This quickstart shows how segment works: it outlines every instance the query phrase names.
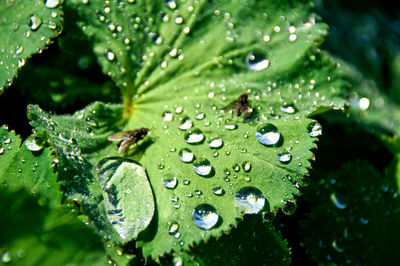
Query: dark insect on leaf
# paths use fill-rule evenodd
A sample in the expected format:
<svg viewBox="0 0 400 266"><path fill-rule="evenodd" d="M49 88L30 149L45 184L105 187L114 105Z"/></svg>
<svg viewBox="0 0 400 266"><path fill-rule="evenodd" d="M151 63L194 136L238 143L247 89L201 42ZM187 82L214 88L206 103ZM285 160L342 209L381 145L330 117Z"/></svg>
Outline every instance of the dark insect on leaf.
<svg viewBox="0 0 400 266"><path fill-rule="evenodd" d="M250 105L248 101L248 95L246 94L241 94L238 100L234 101L227 105L224 109L224 111L227 111L236 110L237 114L237 116L241 116L242 113L246 114L245 115L245 117L248 117L252 115L253 109Z"/></svg>
<svg viewBox="0 0 400 266"><path fill-rule="evenodd" d="M119 141L117 145L119 149L118 148L118 153L122 153L126 151L131 145L136 143L147 135L149 129L145 128L140 128L142 129L138 129L129 131L118 132L111 135L106 138L110 141Z"/></svg>

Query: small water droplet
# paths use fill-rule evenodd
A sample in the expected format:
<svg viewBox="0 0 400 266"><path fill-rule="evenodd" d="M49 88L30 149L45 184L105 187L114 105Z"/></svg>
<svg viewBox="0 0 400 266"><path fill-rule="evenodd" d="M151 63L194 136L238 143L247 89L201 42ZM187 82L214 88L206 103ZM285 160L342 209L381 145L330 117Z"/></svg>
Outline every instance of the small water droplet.
<svg viewBox="0 0 400 266"><path fill-rule="evenodd" d="M235 172L239 172L240 170L240 166L238 164L234 164L232 168Z"/></svg>
<svg viewBox="0 0 400 266"><path fill-rule="evenodd" d="M256 129L256 137L261 144L268 146L273 146L277 145L281 138L281 135L276 126L268 123Z"/></svg>
<svg viewBox="0 0 400 266"><path fill-rule="evenodd" d="M223 143L222 139L219 137L216 137L212 138L207 142L209 146L210 147L214 149L218 149L218 148L222 147Z"/></svg>
<svg viewBox="0 0 400 266"><path fill-rule="evenodd" d="M201 112L202 113L198 113L195 117L197 120L201 120L205 118L205 113Z"/></svg>
<svg viewBox="0 0 400 266"><path fill-rule="evenodd" d="M3 154L4 152L4 148L2 146L0 149L0 154Z"/></svg>
<svg viewBox="0 0 400 266"><path fill-rule="evenodd" d="M162 182L165 187L169 189L174 189L177 185L178 181L176 177L172 174L168 173L162 177Z"/></svg>
<svg viewBox="0 0 400 266"><path fill-rule="evenodd" d="M251 170L251 163L249 161L245 161L244 163L243 161L242 167L245 172L250 172Z"/></svg>
<svg viewBox="0 0 400 266"><path fill-rule="evenodd" d="M186 130L190 129L193 125L193 123L191 119L187 117L183 118L179 127L180 130Z"/></svg>
<svg viewBox="0 0 400 266"><path fill-rule="evenodd" d="M334 192L336 193L331 193L330 198L334 205L339 209L345 209L347 207L346 200L343 194L342 193Z"/></svg>
<svg viewBox="0 0 400 266"><path fill-rule="evenodd" d="M24 49L23 46L17 46L16 48L16 52L15 52L17 55L22 53Z"/></svg>
<svg viewBox="0 0 400 266"><path fill-rule="evenodd" d="M287 215L291 215L294 214L295 210L296 210L297 206L296 202L292 200L287 200L289 201L284 202L284 206L282 208L282 212Z"/></svg>
<svg viewBox="0 0 400 266"><path fill-rule="evenodd" d="M40 16L36 15L32 15L30 18L30 20L29 27L34 31L35 31L39 28L42 23L42 18Z"/></svg>
<svg viewBox="0 0 400 266"><path fill-rule="evenodd" d="M288 114L292 114L298 111L297 110L297 109L295 105L293 104L283 104L280 108L282 111Z"/></svg>
<svg viewBox="0 0 400 266"><path fill-rule="evenodd" d="M225 123L224 127L229 130L235 130L237 127L236 123L231 120L232 119L227 119L225 122Z"/></svg>
<svg viewBox="0 0 400 266"><path fill-rule="evenodd" d="M104 54L106 57L108 61L114 61L115 57L115 54L111 51L107 49L104 51Z"/></svg>
<svg viewBox="0 0 400 266"><path fill-rule="evenodd" d="M6 139L2 142L5 144L10 144L11 143L11 139L9 138Z"/></svg>
<svg viewBox="0 0 400 266"><path fill-rule="evenodd" d="M224 195L225 193L224 189L223 189L220 187L216 187L212 189L212 191L215 195L220 196Z"/></svg>
<svg viewBox="0 0 400 266"><path fill-rule="evenodd" d="M27 139L25 143L25 147L26 146L28 150L33 151L39 151L43 149L45 147L42 144L41 140L37 138L33 137L34 138Z"/></svg>
<svg viewBox="0 0 400 266"><path fill-rule="evenodd" d="M199 205L193 210L192 215L193 220L195 225L201 229L206 230L212 229L217 223L219 219L219 216L216 210L213 206L209 204L204 203Z"/></svg>
<svg viewBox="0 0 400 266"><path fill-rule="evenodd" d="M13 260L12 259L10 252L6 251L8 252L5 252L1 255L0 260L2 263L7 264L5 263L9 263Z"/></svg>
<svg viewBox="0 0 400 266"><path fill-rule="evenodd" d="M48 0L45 2L45 6L48 8L55 8L60 4L60 0Z"/></svg>
<svg viewBox="0 0 400 266"><path fill-rule="evenodd" d="M318 122L314 121L310 123L309 123L307 127L307 131L310 136L313 137L317 137L321 135L322 135L322 127Z"/></svg>
<svg viewBox="0 0 400 266"><path fill-rule="evenodd" d="M170 226L168 232L170 235L173 235L177 233L179 228L179 224L175 222L173 222Z"/></svg>
<svg viewBox="0 0 400 266"><path fill-rule="evenodd" d="M246 62L249 69L255 71L259 71L267 69L269 65L269 60L266 59L265 56L255 52L251 52L253 53L249 53L246 59Z"/></svg>
<svg viewBox="0 0 400 266"><path fill-rule="evenodd" d="M281 150L277 153L277 157L280 162L286 164L290 162L292 158L292 156L287 150L283 149Z"/></svg>
<svg viewBox="0 0 400 266"><path fill-rule="evenodd" d="M173 113L168 111L164 112L162 116L164 121L172 121L173 119Z"/></svg>
<svg viewBox="0 0 400 266"><path fill-rule="evenodd" d="M244 187L239 190L236 193L234 197L234 203L236 207L237 208L242 212L245 214L255 214L257 213L264 208L265 202L265 198L263 194L259 189L252 187Z"/></svg>
<svg viewBox="0 0 400 266"><path fill-rule="evenodd" d="M64 142L71 143L72 139L72 136L71 132L67 131L65 131L59 134L59 139Z"/></svg>
<svg viewBox="0 0 400 266"><path fill-rule="evenodd" d="M179 159L183 162L188 163L193 161L194 157L194 155L192 151L188 148L184 148L180 150L178 154L179 155Z"/></svg>
<svg viewBox="0 0 400 266"><path fill-rule="evenodd" d="M274 212L268 211L264 211L266 212L262 212L262 218L264 222L271 222L275 219L276 215Z"/></svg>
<svg viewBox="0 0 400 266"><path fill-rule="evenodd" d="M200 143L204 140L204 136L201 130L197 128L193 128L185 133L184 138L185 141L190 144L195 144Z"/></svg>
<svg viewBox="0 0 400 266"><path fill-rule="evenodd" d="M193 166L194 171L199 175L204 177L209 176L212 172L213 168L209 160L205 158L199 158L199 159L194 161Z"/></svg>

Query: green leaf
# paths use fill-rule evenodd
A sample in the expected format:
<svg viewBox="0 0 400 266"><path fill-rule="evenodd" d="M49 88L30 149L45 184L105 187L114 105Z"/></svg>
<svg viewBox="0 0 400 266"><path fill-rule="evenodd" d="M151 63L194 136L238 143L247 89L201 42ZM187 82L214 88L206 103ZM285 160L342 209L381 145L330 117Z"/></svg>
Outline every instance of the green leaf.
<svg viewBox="0 0 400 266"><path fill-rule="evenodd" d="M384 177L369 163L365 161L355 161L344 164L340 170L329 174L322 172L320 176L315 176L315 181L304 191L308 203L313 206L302 225L302 233L306 250L310 257L319 263L329 263L342 264L347 263L356 264L369 263L373 264L398 263L400 258L396 252L397 248L397 240L400 235L400 231L397 226L400 219L399 211L400 203L398 199L398 191L395 173L387 170Z"/></svg>
<svg viewBox="0 0 400 266"><path fill-rule="evenodd" d="M261 223L261 217L247 215L239 226L227 235L222 236L220 239L212 239L206 243L192 249L188 252L184 254L178 254L174 256L174 263L180 260L185 263L190 264L194 257L198 261L198 265L243 265L247 264L254 265L290 265L290 252L285 241L283 241L279 233L277 233L271 224Z"/></svg>
<svg viewBox="0 0 400 266"><path fill-rule="evenodd" d="M10 133L5 125L0 130L0 181L2 185L13 191L24 188L34 194L38 194L42 202L50 201L54 205L59 203L61 198L59 191L59 185L57 182L57 177L51 166L54 159L49 148L45 147L46 138L41 134L34 135L22 144L19 136L12 131Z"/></svg>
<svg viewBox="0 0 400 266"><path fill-rule="evenodd" d="M28 194L26 190L20 190L12 192L8 190L0 189L0 197L1 203L0 210L3 216L0 222L0 230L1 236L0 245L0 261L3 263L10 263L16 265L107 265L101 240L88 227L84 225L65 208L50 208L45 204L38 205L35 198Z"/></svg>
<svg viewBox="0 0 400 266"><path fill-rule="evenodd" d="M185 250L200 241L219 236L232 228L245 213L257 213L281 208L299 192L303 177L308 171L316 138L321 132L319 124L307 117L315 112L327 111L326 107L341 108L344 102L341 98L341 85L336 65L314 46L326 32L326 25L315 22L315 15L310 15L310 6L302 3L289 4L272 1L250 1L244 5L231 1L212 2L204 1L176 2L177 8L149 1L108 3L69 1L70 9L75 8L80 16L83 31L93 39L95 52L105 72L110 75L122 89L125 106L96 103L70 116L50 115L35 106L30 106L28 115L36 129L46 131L59 156L59 174L64 183L63 190L66 198L80 198L88 220L101 235L116 242L123 241L113 230L103 205L103 192L94 175L96 165L105 158L117 156L117 145L107 142L107 136L116 132L145 128L150 132L144 139L131 146L123 156L138 162L145 168L154 196L156 210L152 223L138 237L136 244L142 246L144 256L155 258L167 252ZM223 109L247 92L253 112L246 112L240 116ZM162 37L163 42L151 42L154 36ZM141 204L153 204L148 196ZM184 159L179 159L181 151L187 153ZM180 229L171 235L176 225ZM124 186L117 194L123 194Z"/></svg>
<svg viewBox="0 0 400 266"><path fill-rule="evenodd" d="M2 39L0 42L0 92L1 94L6 86L10 86L14 77L16 76L18 69L24 65L27 58L31 57L32 54L39 53L48 45L50 44L52 39L58 35L61 31L62 14L60 0L42 1L44 0L20 1L6 0L1 2L0 7L0 32Z"/></svg>

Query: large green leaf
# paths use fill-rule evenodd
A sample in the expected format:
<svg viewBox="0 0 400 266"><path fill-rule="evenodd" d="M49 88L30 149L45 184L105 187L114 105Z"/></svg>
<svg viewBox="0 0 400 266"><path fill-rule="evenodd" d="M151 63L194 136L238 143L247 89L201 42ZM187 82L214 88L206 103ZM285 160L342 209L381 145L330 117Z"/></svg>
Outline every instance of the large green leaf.
<svg viewBox="0 0 400 266"><path fill-rule="evenodd" d="M27 58L31 57L32 54L41 52L45 47L51 43L51 39L57 36L61 31L62 13L60 4L61 0L51 0L45 1L41 0L23 1L5 0L0 3L0 33L2 37L0 44L0 94L4 90L4 86L9 86L17 73L18 69L24 65Z"/></svg>
<svg viewBox="0 0 400 266"><path fill-rule="evenodd" d="M122 239L111 226L102 201L104 192L95 177L95 166L105 158L118 156L133 159L145 167L155 200L155 215L149 227L138 236L136 243L143 247L143 255L155 258L173 250L177 252L212 236L219 236L236 224L244 213L256 213L281 208L296 195L309 166L316 138L321 133L318 123L308 118L310 114L342 106L340 81L337 77L337 66L314 47L326 32L326 26L315 22L315 15L310 15L309 4L268 1L250 1L245 4L232 1L188 1L163 3L124 1L110 3L70 1L70 8L79 11L83 31L93 39L95 52L106 73L110 75L121 88L125 99L125 109L121 106L96 103L70 116L51 115L34 106L30 106L28 114L35 129L46 131L59 156L59 173L66 198L78 198L82 203L88 220L105 238L123 242L134 238ZM149 128L149 134L123 154L117 154L117 145L107 142L107 136L119 131L143 128ZM223 108L246 92L254 111L249 115L237 116L235 112L224 112ZM126 189L125 185L115 191L115 198L123 200ZM180 152L191 150L184 159L180 159ZM149 200L143 200L142 205L150 204ZM267 145L268 139L275 145ZM193 159L187 158L193 152Z"/></svg>

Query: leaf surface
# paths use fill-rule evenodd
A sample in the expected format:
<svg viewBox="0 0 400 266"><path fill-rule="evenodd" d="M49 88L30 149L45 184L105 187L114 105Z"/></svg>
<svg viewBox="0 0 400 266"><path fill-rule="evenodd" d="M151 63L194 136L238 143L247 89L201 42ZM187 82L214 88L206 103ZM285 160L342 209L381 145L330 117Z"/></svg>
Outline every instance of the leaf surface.
<svg viewBox="0 0 400 266"><path fill-rule="evenodd" d="M0 33L2 37L0 44L0 92L1 94L5 87L10 86L14 77L16 76L18 69L24 65L26 60L33 54L41 52L44 48L50 44L52 39L58 35L61 31L62 16L61 5L61 0L44 1L40 0L26 1L18 1L6 0L1 2L0 7Z"/></svg>
<svg viewBox="0 0 400 266"><path fill-rule="evenodd" d="M60 178L66 181L62 189L67 198L81 198L89 222L106 238L123 242L112 228L105 212L101 187L94 177L96 165L104 158L118 156L135 160L145 168L154 196L156 212L150 226L139 235L136 243L143 247L143 255L155 258L168 252L188 249L190 245L221 235L235 225L244 213L257 213L281 208L296 195L313 157L310 149L314 148L316 137L322 133L319 124L307 117L316 112L323 112L330 107L341 108L344 102L341 98L341 83L337 76L337 66L313 46L326 34L326 25L315 22L316 17L309 12L310 5L302 3L295 4L253 1L243 4L232 1L190 1L174 2L176 6L162 3L125 1L108 3L71 1L69 6L80 14L82 30L94 41L94 50L104 70L121 88L125 99L135 95L128 109L132 113L121 127L124 110L122 106L96 103L70 116L50 115L36 106L29 106L29 116L35 129L47 132L60 158ZM143 128L148 128L148 135L130 147L124 155L117 154L117 144L107 142L107 137L113 133ZM224 111L225 107L237 100L242 93L247 93L253 112L237 116L235 110ZM150 204L147 199L142 204Z"/></svg>

